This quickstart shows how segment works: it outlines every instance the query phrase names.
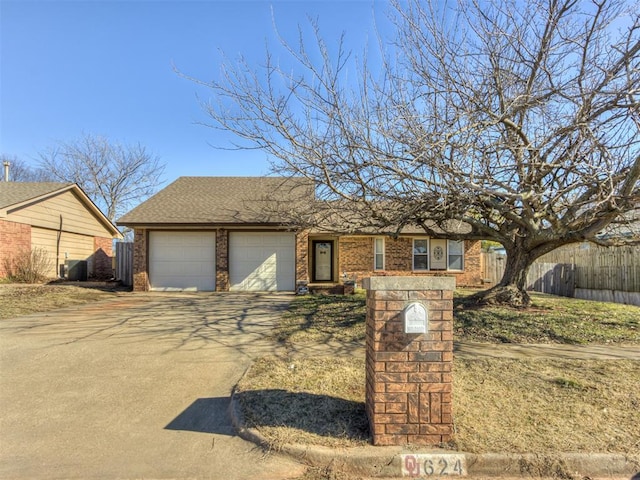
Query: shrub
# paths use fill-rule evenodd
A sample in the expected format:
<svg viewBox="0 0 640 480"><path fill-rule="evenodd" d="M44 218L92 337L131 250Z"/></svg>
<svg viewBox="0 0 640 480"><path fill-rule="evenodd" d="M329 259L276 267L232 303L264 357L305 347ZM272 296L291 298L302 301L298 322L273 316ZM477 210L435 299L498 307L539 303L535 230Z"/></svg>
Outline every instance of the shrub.
<svg viewBox="0 0 640 480"><path fill-rule="evenodd" d="M37 283L45 281L52 266L52 261L45 249L39 248L35 248L29 251L23 251L10 258L4 259L4 269L9 280L20 283Z"/></svg>

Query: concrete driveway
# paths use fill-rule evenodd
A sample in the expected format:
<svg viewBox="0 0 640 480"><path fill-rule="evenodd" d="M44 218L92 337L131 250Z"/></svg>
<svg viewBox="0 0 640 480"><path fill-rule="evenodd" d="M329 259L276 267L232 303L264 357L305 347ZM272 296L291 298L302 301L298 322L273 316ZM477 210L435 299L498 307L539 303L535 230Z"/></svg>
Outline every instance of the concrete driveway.
<svg viewBox="0 0 640 480"><path fill-rule="evenodd" d="M130 294L108 301L0 321L0 478L115 478L274 479L295 477L303 471L301 466L277 456L268 455L236 436L229 420L227 409L232 388L255 357L277 352L267 336L274 319L292 298L286 295L214 294Z"/></svg>

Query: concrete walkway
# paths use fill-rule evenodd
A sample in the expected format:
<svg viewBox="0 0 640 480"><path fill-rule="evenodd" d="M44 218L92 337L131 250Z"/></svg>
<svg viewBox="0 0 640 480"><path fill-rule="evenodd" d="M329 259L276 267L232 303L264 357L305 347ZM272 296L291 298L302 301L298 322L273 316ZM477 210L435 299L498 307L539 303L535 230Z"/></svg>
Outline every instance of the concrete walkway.
<svg viewBox="0 0 640 480"><path fill-rule="evenodd" d="M267 455L255 445L237 436L228 413L231 390L255 357L278 353L268 337L275 317L288 305L291 297L282 295L198 294L125 295L118 299L0 321L0 478L23 479L79 478L234 479L279 479L299 476L304 469L299 463L281 456Z"/></svg>
<svg viewBox="0 0 640 480"><path fill-rule="evenodd" d="M483 357L522 359L538 358L588 360L620 360L624 359L640 361L640 346L571 345L561 344L494 344L467 342L454 342L454 356L465 359Z"/></svg>
<svg viewBox="0 0 640 480"><path fill-rule="evenodd" d="M473 342L454 342L454 358L470 359L482 357L497 358L525 359L542 358L554 359L607 360L616 360L627 359L640 361L640 346L575 345L559 344L496 344ZM313 343L295 344L288 349L288 355L295 357L365 357L365 349L362 343L352 343L331 342L321 344Z"/></svg>

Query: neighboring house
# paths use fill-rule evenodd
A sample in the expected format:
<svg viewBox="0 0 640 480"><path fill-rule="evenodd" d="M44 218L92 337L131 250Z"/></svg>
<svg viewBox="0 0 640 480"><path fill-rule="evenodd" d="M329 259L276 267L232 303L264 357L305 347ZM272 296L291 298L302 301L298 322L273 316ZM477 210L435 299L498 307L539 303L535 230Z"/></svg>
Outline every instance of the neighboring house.
<svg viewBox="0 0 640 480"><path fill-rule="evenodd" d="M117 223L134 229L134 290L273 291L294 291L300 283L306 282L312 285L332 286L373 275L448 275L456 277L458 285L480 285L482 281L480 262L480 242L472 241L459 242L441 238L430 238L419 230L405 232L397 238L382 233L340 234L292 228L285 219L265 212L262 202L277 201L281 204L304 201L311 202L314 198L314 186L305 180L274 177L181 177L119 219Z"/></svg>
<svg viewBox="0 0 640 480"><path fill-rule="evenodd" d="M0 277L7 276L4 267L6 260L11 259L18 253L40 248L46 252L52 264L47 276L54 278L59 276L62 265L71 260L87 261L87 273L90 278L108 278L112 276L112 240L121 236L117 228L98 208L76 184L45 182L0 182Z"/></svg>

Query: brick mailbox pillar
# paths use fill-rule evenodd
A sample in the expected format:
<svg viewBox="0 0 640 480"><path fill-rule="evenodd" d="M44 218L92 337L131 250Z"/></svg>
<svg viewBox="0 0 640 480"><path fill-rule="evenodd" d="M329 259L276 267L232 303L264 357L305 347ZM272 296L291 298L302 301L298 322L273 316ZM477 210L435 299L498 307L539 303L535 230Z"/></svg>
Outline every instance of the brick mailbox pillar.
<svg viewBox="0 0 640 480"><path fill-rule="evenodd" d="M453 433L452 403L453 323L453 293L456 279L448 277L372 277L364 280L363 285L367 292L366 347L366 409L374 445L437 445L450 440Z"/></svg>

